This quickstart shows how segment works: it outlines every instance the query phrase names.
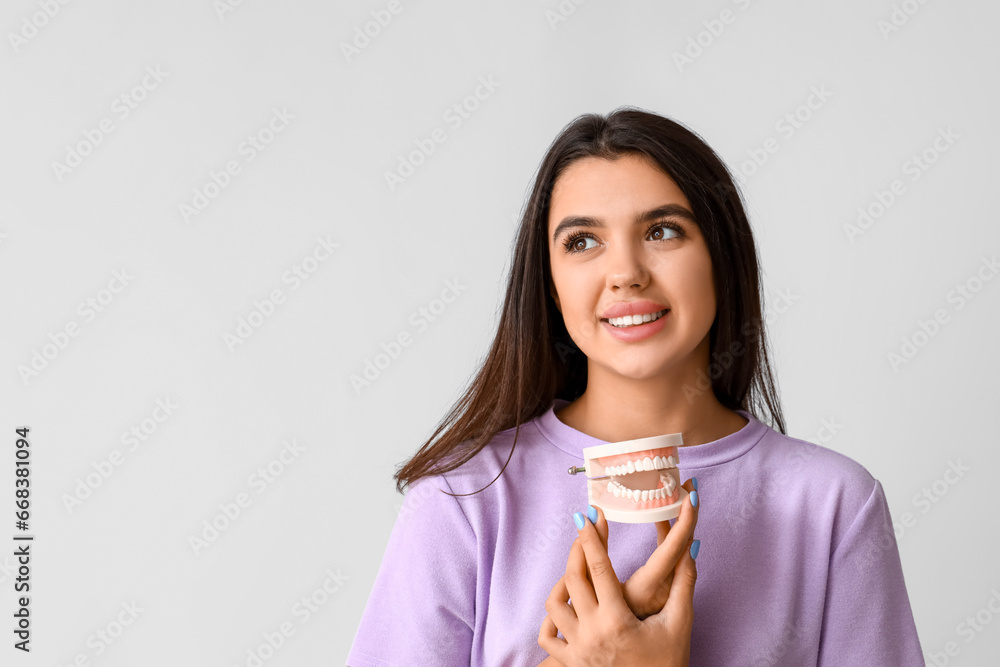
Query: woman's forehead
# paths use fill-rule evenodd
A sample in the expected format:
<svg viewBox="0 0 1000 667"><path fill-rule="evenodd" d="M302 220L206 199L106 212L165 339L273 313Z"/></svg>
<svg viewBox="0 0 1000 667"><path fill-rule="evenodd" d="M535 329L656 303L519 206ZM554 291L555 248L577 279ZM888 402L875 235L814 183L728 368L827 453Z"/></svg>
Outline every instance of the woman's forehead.
<svg viewBox="0 0 1000 667"><path fill-rule="evenodd" d="M557 179L553 187L549 210L549 224L550 230L567 215L582 215L598 217L625 215L629 217L658 206L674 203L690 208L687 199L676 183L651 160L644 157L628 155L612 160L593 157L582 158L569 165Z"/></svg>

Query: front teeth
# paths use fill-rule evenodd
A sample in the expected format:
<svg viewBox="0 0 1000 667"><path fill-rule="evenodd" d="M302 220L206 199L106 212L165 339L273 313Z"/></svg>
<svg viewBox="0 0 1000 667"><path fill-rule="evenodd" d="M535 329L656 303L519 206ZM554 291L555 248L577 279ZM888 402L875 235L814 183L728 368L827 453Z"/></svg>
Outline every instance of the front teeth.
<svg viewBox="0 0 1000 667"><path fill-rule="evenodd" d="M605 475L619 476L633 473L637 471L644 471L665 469L675 467L676 463L673 456L661 457L657 455L652 458L648 457L632 461L628 461L623 465L605 467Z"/></svg>
<svg viewBox="0 0 1000 667"><path fill-rule="evenodd" d="M612 326L621 327L630 326L650 322L659 318L666 314L667 308L656 313L652 314L626 316L618 318L609 318L608 321Z"/></svg>

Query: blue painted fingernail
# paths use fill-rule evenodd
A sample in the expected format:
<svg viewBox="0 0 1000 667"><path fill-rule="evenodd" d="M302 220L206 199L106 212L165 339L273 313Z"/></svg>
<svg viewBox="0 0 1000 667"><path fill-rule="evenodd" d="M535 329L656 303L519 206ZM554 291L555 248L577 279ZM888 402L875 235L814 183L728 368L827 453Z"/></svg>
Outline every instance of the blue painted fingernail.
<svg viewBox="0 0 1000 667"><path fill-rule="evenodd" d="M584 528L585 522L584 516L581 513L577 512L572 515L576 526L578 530L582 530Z"/></svg>
<svg viewBox="0 0 1000 667"><path fill-rule="evenodd" d="M697 507L698 505L698 496L697 491L692 491L689 495L692 507Z"/></svg>
<svg viewBox="0 0 1000 667"><path fill-rule="evenodd" d="M692 559L696 559L698 555L700 548L700 539L695 539L692 543L690 548L690 552Z"/></svg>
<svg viewBox="0 0 1000 667"><path fill-rule="evenodd" d="M588 518L590 519L591 523L596 524L598 517L597 509L590 505L588 505L587 514Z"/></svg>
<svg viewBox="0 0 1000 667"><path fill-rule="evenodd" d="M696 477L692 477L691 479L694 490L697 491L698 489L698 484L697 479Z"/></svg>

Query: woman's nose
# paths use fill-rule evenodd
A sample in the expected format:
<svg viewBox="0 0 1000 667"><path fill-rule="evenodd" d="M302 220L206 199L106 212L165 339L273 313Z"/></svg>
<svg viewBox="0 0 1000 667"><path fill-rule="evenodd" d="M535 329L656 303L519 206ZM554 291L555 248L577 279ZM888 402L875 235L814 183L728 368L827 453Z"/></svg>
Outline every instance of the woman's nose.
<svg viewBox="0 0 1000 667"><path fill-rule="evenodd" d="M620 246L619 248L606 254L607 262L607 287L611 289L632 287L639 288L644 287L649 278L649 272L641 253L633 248Z"/></svg>

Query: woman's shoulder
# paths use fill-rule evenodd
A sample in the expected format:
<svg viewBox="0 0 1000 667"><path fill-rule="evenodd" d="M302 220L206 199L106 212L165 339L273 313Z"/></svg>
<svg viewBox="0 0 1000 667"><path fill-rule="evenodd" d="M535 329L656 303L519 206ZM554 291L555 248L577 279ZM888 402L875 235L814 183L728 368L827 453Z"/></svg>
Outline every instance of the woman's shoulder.
<svg viewBox="0 0 1000 667"><path fill-rule="evenodd" d="M823 437L821 432L817 438L822 444L784 434L768 428L755 448L755 454L747 464L757 469L742 468L744 472L758 480L742 507L732 513L734 522L745 522L752 518L762 503L772 504L775 499L781 499L783 521L800 521L799 527L822 541L822 536L829 534L829 544L836 546L861 517L882 512L887 506L883 487L863 463L835 449L833 437Z"/></svg>
<svg viewBox="0 0 1000 667"><path fill-rule="evenodd" d="M784 434L769 427L760 442L764 464L770 468L774 482L780 484L797 482L809 486L817 486L858 503L865 503L876 489L877 480L863 463L833 448L834 433L826 427L817 432L817 438L822 444Z"/></svg>

